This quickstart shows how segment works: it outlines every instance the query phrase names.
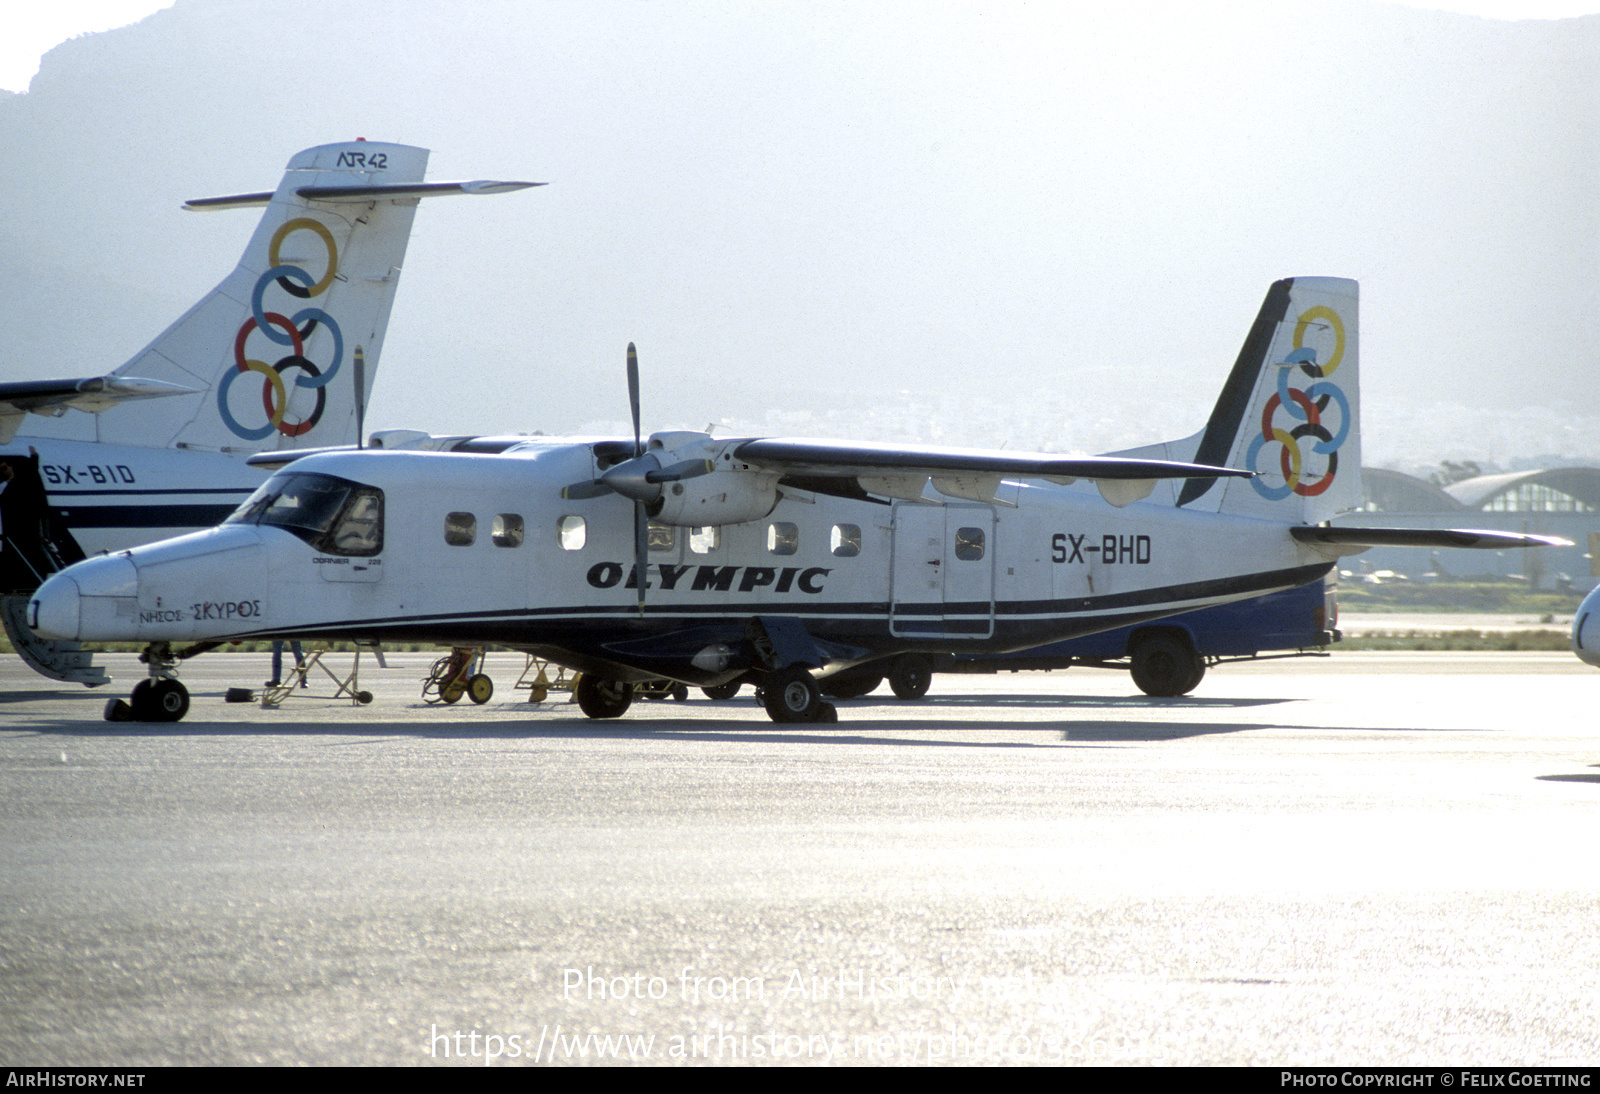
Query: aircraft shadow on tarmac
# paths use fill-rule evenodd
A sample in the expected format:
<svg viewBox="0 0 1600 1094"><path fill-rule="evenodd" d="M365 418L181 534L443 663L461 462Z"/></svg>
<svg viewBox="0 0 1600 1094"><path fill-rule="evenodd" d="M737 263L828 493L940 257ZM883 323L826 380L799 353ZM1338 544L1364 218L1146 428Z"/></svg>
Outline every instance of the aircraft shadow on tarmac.
<svg viewBox="0 0 1600 1094"><path fill-rule="evenodd" d="M1535 776L1538 781L1586 783L1600 784L1600 772L1545 775Z"/></svg>
<svg viewBox="0 0 1600 1094"><path fill-rule="evenodd" d="M857 744L975 748L1037 748L1070 745L1111 747L1121 743L1156 742L1257 730L1337 727L1296 727L1273 721L1176 723L1148 721L1011 722L929 718L871 721L856 726L820 725L810 729L774 729L753 715L749 723L723 720L713 723L691 718L600 724L576 715L569 720L529 722L455 720L431 722L328 722L307 719L208 723L196 717L181 724L96 721L84 719L43 719L16 730L81 737L319 736L345 739L337 744L370 745L423 738L471 740L596 739L760 743ZM1035 731L1047 739L1035 742L956 739L946 734L987 730ZM1362 727L1360 733L1417 733L1416 726ZM1600 782L1600 774L1539 776L1552 781ZM936 736L887 736L889 731L918 731Z"/></svg>
<svg viewBox="0 0 1600 1094"><path fill-rule="evenodd" d="M596 722L573 711L571 717L547 718L558 711L545 707L543 720L511 721L470 718L427 719L400 723L376 715L369 721L324 721L300 712L290 719L277 712L247 721L206 722L202 710L183 723L104 722L85 717L41 719L29 727L36 732L86 737L162 737L299 735L344 738L346 744L370 744L411 739L591 739L705 741L755 743L857 744L997 748L1055 747L1064 742L1082 744L1172 740L1196 736L1273 728L1277 723L1117 721L972 720L950 707L985 705L940 700L904 712L907 716L850 724L778 729L766 721L759 705L750 707L750 719L706 721L674 703L643 707L632 720ZM956 739L955 732L1033 730L1046 739L1035 742ZM1220 708L1263 705L1279 700L1185 700L1181 706ZM1025 706L1106 707L1086 700L1034 703L1031 696ZM1137 702L1128 704L1167 708L1177 705L1173 700ZM889 732L921 731L919 737L889 736ZM853 703L839 704L846 715Z"/></svg>
<svg viewBox="0 0 1600 1094"><path fill-rule="evenodd" d="M1299 702L1291 698L1244 698L991 694L939 696L911 706L897 701L850 700L837 703L844 724L820 724L811 729L771 727L760 704L736 700L714 703L714 709L746 708L750 721L700 718L695 713L705 703L649 702L638 704L625 720L596 722L559 702L519 708L542 715L537 721L505 721L509 703L484 710L501 718L457 717L432 719L444 709L416 704L407 708L407 721L398 724L376 712L363 721L322 721L304 706L288 718L285 711L270 712L250 721L206 721L203 707L220 696L197 696L196 708L185 723L104 722L86 709L82 716L41 719L29 727L37 732L92 737L123 736L176 737L207 735L315 735L348 738L351 745L420 738L469 739L609 738L760 743L862 744L994 748L1153 742L1285 727L1281 722L1198 721L1174 722L1118 717L1114 720L1093 717L1089 711L1227 711ZM1038 742L955 740L945 733L983 730L1033 730L1053 738ZM895 716L849 724L851 711L891 708ZM38 698L38 692L0 692L0 705ZM349 709L348 701L309 695L303 701ZM1363 732L1416 732L1416 726L1368 727ZM964 713L979 708L1000 716L976 722ZM894 737L879 735L888 731L917 731L938 736ZM1038 713L1052 709L1064 711L1060 720L1038 721ZM1549 778L1600 782L1600 774ZM1019 720L1004 719L1008 709L1029 713Z"/></svg>

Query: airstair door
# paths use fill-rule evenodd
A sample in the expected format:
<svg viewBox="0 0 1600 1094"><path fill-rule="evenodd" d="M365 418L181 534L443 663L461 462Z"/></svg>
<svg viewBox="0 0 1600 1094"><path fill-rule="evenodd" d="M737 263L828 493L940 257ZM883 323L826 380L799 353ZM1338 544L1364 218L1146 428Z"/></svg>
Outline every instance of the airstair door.
<svg viewBox="0 0 1600 1094"><path fill-rule="evenodd" d="M897 502L894 509L894 548L890 634L903 637L985 638L994 632L994 514L991 507L973 504L937 505Z"/></svg>

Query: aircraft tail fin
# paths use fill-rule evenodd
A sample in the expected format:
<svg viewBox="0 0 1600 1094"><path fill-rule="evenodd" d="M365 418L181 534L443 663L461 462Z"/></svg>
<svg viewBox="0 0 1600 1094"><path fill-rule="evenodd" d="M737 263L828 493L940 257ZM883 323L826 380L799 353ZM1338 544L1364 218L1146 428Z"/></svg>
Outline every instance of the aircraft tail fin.
<svg viewBox="0 0 1600 1094"><path fill-rule="evenodd" d="M375 374L418 200L434 195L498 193L536 184L492 182L424 183L428 150L396 144L359 141L313 147L293 156L276 191L188 201L186 209L205 210L264 207L265 212L236 270L112 377L174 385L183 393L122 403L97 415L97 439L102 442L247 453L355 444Z"/></svg>
<svg viewBox="0 0 1600 1094"><path fill-rule="evenodd" d="M1164 446L1173 458L1254 471L1255 478L1234 480L1190 479L1177 489L1176 506L1314 525L1362 504L1359 420L1358 285L1347 279L1304 277L1281 280L1270 288L1204 430L1194 438Z"/></svg>

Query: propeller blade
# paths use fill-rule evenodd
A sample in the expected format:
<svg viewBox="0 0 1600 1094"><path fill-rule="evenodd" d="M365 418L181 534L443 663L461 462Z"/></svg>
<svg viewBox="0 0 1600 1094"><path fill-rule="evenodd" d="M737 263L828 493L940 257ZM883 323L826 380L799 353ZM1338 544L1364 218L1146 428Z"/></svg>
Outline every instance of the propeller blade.
<svg viewBox="0 0 1600 1094"><path fill-rule="evenodd" d="M637 583L638 607L641 618L644 613L647 579L648 553L648 519L645 502L636 502L634 508L635 552L635 571Z"/></svg>
<svg viewBox="0 0 1600 1094"><path fill-rule="evenodd" d="M642 455L639 370L635 345L630 342L627 348L627 378L634 436L634 457Z"/></svg>
<svg viewBox="0 0 1600 1094"><path fill-rule="evenodd" d="M644 477L646 483L655 484L684 480L702 476L710 473L716 469L712 461L704 459L683 461L665 468L647 472Z"/></svg>
<svg viewBox="0 0 1600 1094"><path fill-rule="evenodd" d="M635 497L634 513L635 567L639 613L643 618L646 595L648 559L648 516L645 501L637 496L639 492L637 488L625 492ZM629 342L627 349L627 379L634 436L634 461L638 461L642 455L639 369L635 344ZM628 478L631 470L618 473L620 478Z"/></svg>
<svg viewBox="0 0 1600 1094"><path fill-rule="evenodd" d="M559 492L562 498L568 500L586 500L610 494L614 492L610 486L600 481L583 481L566 486Z"/></svg>

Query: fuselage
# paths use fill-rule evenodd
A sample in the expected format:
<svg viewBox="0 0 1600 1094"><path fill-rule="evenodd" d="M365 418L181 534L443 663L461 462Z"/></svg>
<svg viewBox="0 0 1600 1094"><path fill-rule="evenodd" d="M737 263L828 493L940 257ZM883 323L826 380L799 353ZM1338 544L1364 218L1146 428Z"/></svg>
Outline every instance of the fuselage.
<svg viewBox="0 0 1600 1094"><path fill-rule="evenodd" d="M214 526L223 520L268 477L266 472L246 465L244 456L205 450L136 446L54 438L18 436L0 448L0 459L20 463L37 454L39 478L49 504L86 555L119 550Z"/></svg>
<svg viewBox="0 0 1600 1094"><path fill-rule="evenodd" d="M275 475L232 519L217 528L80 563L41 587L31 608L37 630L57 638L200 642L269 635L502 644L622 680L663 676L703 685L733 679L752 666L750 620L777 617L799 621L834 670L906 651L1012 651L1300 584L1326 574L1331 560L1291 539L1283 523L1189 511L1152 501L1114 508L1091 485L1007 485L1009 505L862 500L780 485L776 505L762 518L704 528L650 524L642 611L634 555L634 502L614 494L569 501L560 490L600 474L593 444L529 442L499 455L355 452L308 456Z"/></svg>

